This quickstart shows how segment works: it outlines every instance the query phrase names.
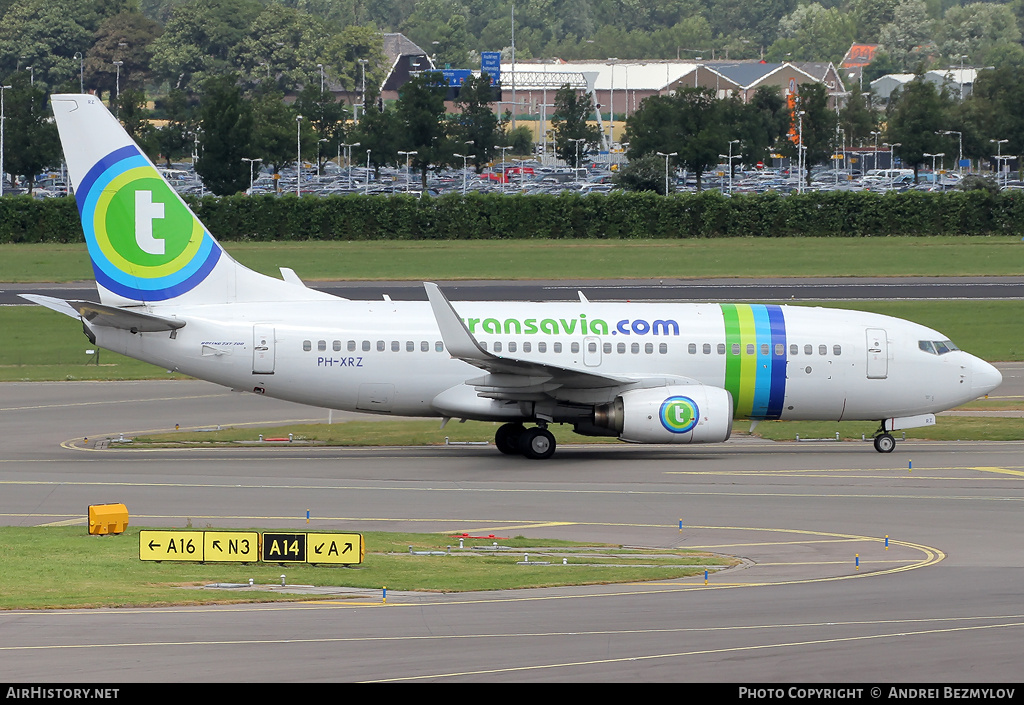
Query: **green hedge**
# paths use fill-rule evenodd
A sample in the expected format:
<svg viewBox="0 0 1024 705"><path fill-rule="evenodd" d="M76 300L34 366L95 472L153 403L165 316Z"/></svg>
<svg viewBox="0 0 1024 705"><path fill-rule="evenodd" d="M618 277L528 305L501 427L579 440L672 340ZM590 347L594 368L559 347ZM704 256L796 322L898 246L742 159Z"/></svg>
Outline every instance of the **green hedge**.
<svg viewBox="0 0 1024 705"><path fill-rule="evenodd" d="M667 198L648 192L581 196L570 192L554 195L449 194L441 197L419 199L406 195L310 197L237 196L188 200L212 233L220 240L380 240L540 238L605 239L761 236L765 237L796 236L829 237L1024 234L1024 193L971 191L967 192L882 194L870 192L821 192L784 196L774 194L725 196L717 192L673 195ZM81 241L81 231L73 198L37 200L20 196L0 198L0 243Z"/></svg>

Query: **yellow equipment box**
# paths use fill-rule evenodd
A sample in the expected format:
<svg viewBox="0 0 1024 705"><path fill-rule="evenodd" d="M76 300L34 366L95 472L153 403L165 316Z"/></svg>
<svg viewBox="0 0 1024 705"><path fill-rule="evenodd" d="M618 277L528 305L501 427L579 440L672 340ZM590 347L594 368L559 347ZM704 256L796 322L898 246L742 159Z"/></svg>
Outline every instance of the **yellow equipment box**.
<svg viewBox="0 0 1024 705"><path fill-rule="evenodd" d="M96 535L118 534L125 531L129 522L128 510L123 503L112 503L110 504L90 505L88 509L89 535Z"/></svg>

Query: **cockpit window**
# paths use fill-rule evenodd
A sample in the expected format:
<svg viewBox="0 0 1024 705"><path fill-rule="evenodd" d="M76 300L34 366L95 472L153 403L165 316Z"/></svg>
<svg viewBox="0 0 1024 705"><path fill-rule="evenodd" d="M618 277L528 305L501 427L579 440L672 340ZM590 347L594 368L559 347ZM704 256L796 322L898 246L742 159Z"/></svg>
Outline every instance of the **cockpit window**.
<svg viewBox="0 0 1024 705"><path fill-rule="evenodd" d="M942 355L959 349L955 344L948 340L942 341L925 341L919 341L919 349L925 352L936 355Z"/></svg>

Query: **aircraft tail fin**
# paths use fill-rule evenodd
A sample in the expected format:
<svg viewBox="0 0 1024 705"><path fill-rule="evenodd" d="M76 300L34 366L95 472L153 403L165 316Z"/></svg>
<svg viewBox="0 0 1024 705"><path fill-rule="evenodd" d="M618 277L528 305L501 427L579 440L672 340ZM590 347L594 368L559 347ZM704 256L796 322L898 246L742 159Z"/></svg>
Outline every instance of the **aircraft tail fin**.
<svg viewBox="0 0 1024 705"><path fill-rule="evenodd" d="M56 94L50 97L102 303L117 306L169 303L200 304L318 298L318 292L254 272L233 261L99 99L92 95Z"/></svg>

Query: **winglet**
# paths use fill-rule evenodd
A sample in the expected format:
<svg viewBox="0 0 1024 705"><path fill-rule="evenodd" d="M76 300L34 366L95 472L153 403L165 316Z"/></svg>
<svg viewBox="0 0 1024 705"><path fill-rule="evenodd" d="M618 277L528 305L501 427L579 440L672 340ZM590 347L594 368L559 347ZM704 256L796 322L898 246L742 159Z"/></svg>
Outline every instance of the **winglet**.
<svg viewBox="0 0 1024 705"><path fill-rule="evenodd" d="M469 360L490 360L496 357L482 349L470 333L447 299L441 292L436 284L429 282L424 282L424 287L443 340L445 346L452 357Z"/></svg>

